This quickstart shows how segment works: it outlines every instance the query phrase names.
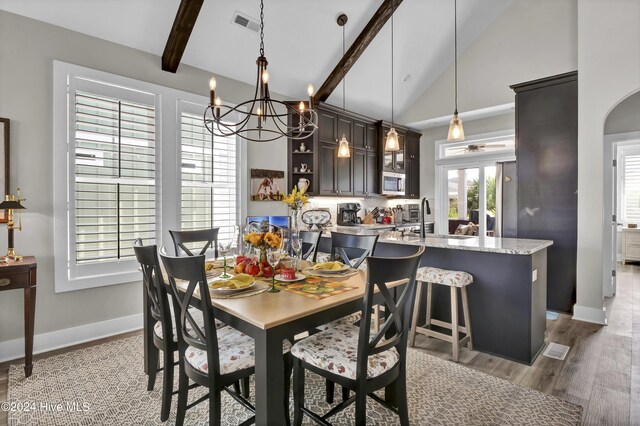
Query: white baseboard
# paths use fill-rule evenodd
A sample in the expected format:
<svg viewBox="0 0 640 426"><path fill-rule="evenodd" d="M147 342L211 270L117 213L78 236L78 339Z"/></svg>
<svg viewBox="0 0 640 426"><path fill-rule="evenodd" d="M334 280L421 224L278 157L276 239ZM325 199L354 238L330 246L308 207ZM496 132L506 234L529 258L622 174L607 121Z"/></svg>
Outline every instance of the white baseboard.
<svg viewBox="0 0 640 426"><path fill-rule="evenodd" d="M604 325L607 325L606 312L606 308L595 308L583 306L576 304L574 306L572 319L587 322Z"/></svg>
<svg viewBox="0 0 640 426"><path fill-rule="evenodd" d="M108 320L55 331L34 335L34 354L41 353L82 343L127 332L141 329L143 326L143 313ZM8 361L24 357L24 338L21 338L12 340L0 342L0 362Z"/></svg>

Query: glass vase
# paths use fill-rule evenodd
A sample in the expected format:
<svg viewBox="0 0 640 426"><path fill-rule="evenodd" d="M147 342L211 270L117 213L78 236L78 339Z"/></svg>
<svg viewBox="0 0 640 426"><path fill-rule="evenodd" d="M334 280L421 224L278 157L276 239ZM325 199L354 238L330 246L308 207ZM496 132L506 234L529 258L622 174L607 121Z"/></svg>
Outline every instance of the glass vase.
<svg viewBox="0 0 640 426"><path fill-rule="evenodd" d="M300 217L301 211L300 209L292 209L290 214L291 218L291 229L296 231L299 230L300 223L301 221Z"/></svg>

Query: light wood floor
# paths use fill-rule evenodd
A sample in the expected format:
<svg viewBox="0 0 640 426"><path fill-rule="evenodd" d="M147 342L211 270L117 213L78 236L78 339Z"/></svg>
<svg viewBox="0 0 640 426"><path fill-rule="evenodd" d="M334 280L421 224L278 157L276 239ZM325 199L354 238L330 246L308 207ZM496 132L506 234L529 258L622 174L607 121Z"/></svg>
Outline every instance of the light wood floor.
<svg viewBox="0 0 640 426"><path fill-rule="evenodd" d="M640 425L640 266L636 265L619 266L617 296L605 299L608 321L607 327L572 320L566 315L560 315L556 321L547 321L547 341L568 345L572 347L566 359L562 361L540 356L532 366L527 366L493 356L463 349L460 355L460 363L475 369L545 393L554 395L584 407L583 423L587 425ZM443 359L451 359L451 345L418 335L415 346ZM8 363L0 364L0 402L7 400L7 384ZM52 352L35 357L36 359L77 348L73 347ZM7 414L0 411L0 426L7 426ZM81 345L83 347L120 337L121 336Z"/></svg>

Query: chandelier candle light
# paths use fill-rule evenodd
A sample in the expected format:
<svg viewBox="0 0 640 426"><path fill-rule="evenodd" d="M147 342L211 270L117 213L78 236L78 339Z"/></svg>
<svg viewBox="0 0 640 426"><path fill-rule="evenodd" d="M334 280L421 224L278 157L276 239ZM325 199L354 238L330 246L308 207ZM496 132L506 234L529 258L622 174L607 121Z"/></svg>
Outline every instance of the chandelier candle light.
<svg viewBox="0 0 640 426"><path fill-rule="evenodd" d="M269 73L267 69L268 61L264 54L264 3L260 0L260 41L259 56L256 61L257 67L257 77L255 90L253 98L233 106L223 104L220 96L216 96L217 81L213 76L209 82L210 94L210 102L204 113L204 123L209 132L218 137L226 137L237 136L249 141L260 142L274 141L283 137L294 140L304 139L314 134L317 129L318 118L313 103L313 87L310 83L307 91L309 98L308 102L302 101L296 106L271 98L269 90ZM293 119L288 123L290 115Z"/></svg>

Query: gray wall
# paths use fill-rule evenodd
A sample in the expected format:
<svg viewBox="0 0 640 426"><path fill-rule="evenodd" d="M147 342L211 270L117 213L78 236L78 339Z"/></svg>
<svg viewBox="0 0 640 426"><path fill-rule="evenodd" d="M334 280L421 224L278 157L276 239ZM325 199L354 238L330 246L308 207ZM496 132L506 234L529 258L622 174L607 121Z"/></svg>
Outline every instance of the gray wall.
<svg viewBox="0 0 640 426"><path fill-rule="evenodd" d="M99 39L19 16L0 11L0 117L11 118L11 186L13 190L19 185L25 197L27 210L23 217L24 231L16 233L16 248L18 253L34 255L38 258L38 280L36 322L36 334L141 313L141 289L139 283L134 283L55 294L53 280L53 175L52 72L54 59L206 96L211 72L181 65L176 75L161 71L159 57ZM22 294L18 291L0 292L0 342L22 337ZM248 167L286 169L286 144L280 141L267 144L249 144ZM243 83L218 76L218 88L228 102L234 103L253 95L253 88ZM279 202L261 206L259 210L279 214L287 211ZM7 246L4 226L0 226L0 252ZM249 202L249 213L257 211L259 207Z"/></svg>

